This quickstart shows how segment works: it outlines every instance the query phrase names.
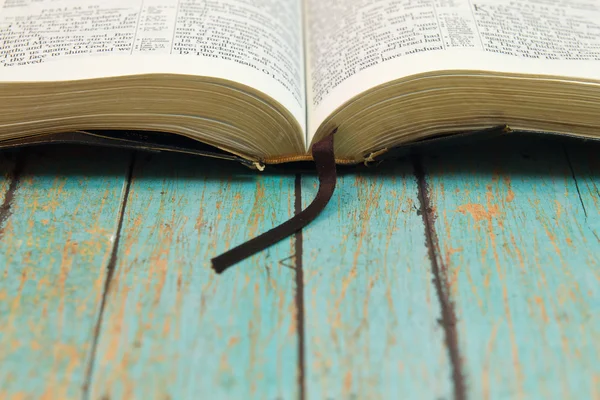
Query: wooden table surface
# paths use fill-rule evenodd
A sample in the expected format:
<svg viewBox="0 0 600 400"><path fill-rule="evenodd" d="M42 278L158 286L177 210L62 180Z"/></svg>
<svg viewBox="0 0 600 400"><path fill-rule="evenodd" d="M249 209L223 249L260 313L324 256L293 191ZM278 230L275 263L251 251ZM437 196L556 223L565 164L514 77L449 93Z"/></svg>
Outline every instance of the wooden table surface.
<svg viewBox="0 0 600 400"><path fill-rule="evenodd" d="M333 199L321 216L301 233L218 276L210 270L209 258L288 219L301 203L306 207L316 192L316 177L272 169L258 174L236 164L184 156L77 147L49 147L0 152L0 399L161 399L561 399L600 399L600 146L581 141L509 138L386 163L376 168L344 170Z"/></svg>

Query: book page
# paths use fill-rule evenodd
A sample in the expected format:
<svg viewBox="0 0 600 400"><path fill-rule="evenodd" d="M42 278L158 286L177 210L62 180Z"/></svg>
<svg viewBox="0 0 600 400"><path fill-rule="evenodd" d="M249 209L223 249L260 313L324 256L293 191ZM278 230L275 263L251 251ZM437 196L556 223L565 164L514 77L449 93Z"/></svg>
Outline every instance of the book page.
<svg viewBox="0 0 600 400"><path fill-rule="evenodd" d="M160 73L206 76L235 81L266 93L289 110L303 128L306 122L302 20L302 8L300 0L0 0L0 82L73 80L128 75Z"/></svg>
<svg viewBox="0 0 600 400"><path fill-rule="evenodd" d="M470 70L539 75L547 75L600 80L600 2L594 0L307 0L307 57L309 132L309 143L319 125L340 106L361 92L393 80L420 73L445 70Z"/></svg>

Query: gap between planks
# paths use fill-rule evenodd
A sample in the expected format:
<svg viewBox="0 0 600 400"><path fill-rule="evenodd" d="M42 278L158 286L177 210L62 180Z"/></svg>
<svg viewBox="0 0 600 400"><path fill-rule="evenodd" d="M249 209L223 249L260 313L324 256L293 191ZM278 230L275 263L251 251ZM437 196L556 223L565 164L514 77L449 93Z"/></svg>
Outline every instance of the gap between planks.
<svg viewBox="0 0 600 400"><path fill-rule="evenodd" d="M297 368L298 374L298 386L299 400L306 400L305 356L305 321L304 298L304 285L303 262L303 235L301 229L295 235L295 263L296 291L295 295L297 319L298 351L298 364ZM295 178L295 185L294 190L295 194L294 211L297 216L302 210L302 193L301 186L302 178L301 174L297 174Z"/></svg>
<svg viewBox="0 0 600 400"><path fill-rule="evenodd" d="M439 243L434 223L435 214L431 204L428 185L426 179L426 175L422 163L421 156L415 154L412 158L413 169L418 186L418 197L420 204L420 213L424 222L426 245L428 250L434 284L441 310L441 318L439 322L443 328L446 346L451 365L452 381L455 400L467 400L466 387L458 341L458 334L456 328L456 314L453 303L449 295L449 288L446 268L439 256Z"/></svg>
<svg viewBox="0 0 600 400"><path fill-rule="evenodd" d="M97 320L94 328L91 347L89 361L86 370L82 392L82 400L89 400L90 396L90 389L94 371L94 367L97 351L99 338L102 326L103 317L112 280L116 266L118 248L123 224L124 216L126 209L131 186L136 157L136 152L132 152L131 155L127 178L125 184L123 198L119 212L117 228L109 260L106 268L107 272L105 279Z"/></svg>

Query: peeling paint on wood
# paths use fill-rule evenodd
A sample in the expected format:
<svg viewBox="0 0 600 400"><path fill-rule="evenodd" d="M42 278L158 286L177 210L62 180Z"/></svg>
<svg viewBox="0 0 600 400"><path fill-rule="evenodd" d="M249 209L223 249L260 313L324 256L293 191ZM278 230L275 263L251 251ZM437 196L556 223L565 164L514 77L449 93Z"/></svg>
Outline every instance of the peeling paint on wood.
<svg viewBox="0 0 600 400"><path fill-rule="evenodd" d="M210 258L286 220L294 213L294 177L251 173L235 164L176 156L145 156L136 164L126 209L114 277L109 290L93 373L91 398L186 399L254 398L258 399L295 398L297 365L294 289L294 271L279 261L289 258L293 251L293 239L287 240L218 276L210 268Z"/></svg>
<svg viewBox="0 0 600 400"><path fill-rule="evenodd" d="M334 198L323 214L303 232L301 246L292 237L217 277L210 269L209 258L288 219L294 212L294 175L254 174L234 164L170 155L140 155L134 170L117 251L116 268L110 281L91 374L90 399L173 399L222 398L293 399L299 397L297 299L304 299L305 391L308 399L451 398L455 385L440 323L441 312L432 277L414 173L406 163L341 176ZM508 139L500 144L474 146L423 160L436 239L434 252L448 296L456 312L459 359L470 399L600 398L600 228L600 147L586 144L564 145L559 141L540 142ZM127 180L129 154L95 149L32 152L16 175L17 152L0 154L0 204L10 203L0 245L0 399L80 399L94 340L94 331ZM318 186L315 177L304 176L300 184L304 206L312 200ZM292 253L302 247L303 297L295 294L297 260Z"/></svg>
<svg viewBox="0 0 600 400"><path fill-rule="evenodd" d="M103 153L89 149L63 149L58 151L40 153L35 151L16 154L17 158L27 156L27 162L20 175L18 185L12 195L11 214L5 222L0 247L0 356L0 399L78 399L85 381L85 368L105 272L104 267L111 249L128 157L127 153ZM0 157L0 189L5 193L11 185L7 181L13 179L14 162L8 162L4 152ZM112 161L106 164L107 154Z"/></svg>
<svg viewBox="0 0 600 400"><path fill-rule="evenodd" d="M447 271L448 290L457 310L459 340L470 399L513 399L552 398L589 399L599 397L600 357L600 243L588 227L597 225L599 218L595 188L600 182L600 170L596 164L586 163L582 153L569 153L571 160L577 160L580 188L580 195L561 141L507 139L486 147L471 147L440 158L429 158L425 164L433 206L437 215L435 226L439 240L439 261ZM585 213L582 202L592 210Z"/></svg>
<svg viewBox="0 0 600 400"><path fill-rule="evenodd" d="M320 217L303 232L306 330L306 369L308 399L429 399L448 398L452 396L451 374L442 327L437 323L441 313L432 281L431 267L425 243L425 232L422 219L418 214L418 187L410 165L402 163L393 169L379 169L373 173L351 174L340 177L334 198ZM316 178L303 178L302 188L305 207L316 194Z"/></svg>

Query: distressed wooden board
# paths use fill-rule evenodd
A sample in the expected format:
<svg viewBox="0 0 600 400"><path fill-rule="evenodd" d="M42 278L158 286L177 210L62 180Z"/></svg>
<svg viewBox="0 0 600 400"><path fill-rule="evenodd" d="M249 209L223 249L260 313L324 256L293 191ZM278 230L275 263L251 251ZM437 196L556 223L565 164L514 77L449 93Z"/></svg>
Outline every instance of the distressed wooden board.
<svg viewBox="0 0 600 400"><path fill-rule="evenodd" d="M435 226L438 243L438 262L446 273L449 295L454 302L458 320L457 331L470 399L555 399L588 399L600 397L600 243L588 227L597 223L599 216L597 207L586 217L566 155L563 142L508 138L484 147L475 147L449 152L444 157L426 159L425 166L430 187L431 205L436 215ZM591 186L599 184L600 170L588 164L588 175L580 179ZM598 204L593 191L582 193L586 204ZM579 154L572 153L570 159L579 159Z"/></svg>
<svg viewBox="0 0 600 400"><path fill-rule="evenodd" d="M223 398L292 399L296 397L297 355L296 312L294 297L295 272L282 262L293 253L293 239L287 240L218 276L210 270L210 258L286 220L294 211L294 177L257 174L233 163L170 155L143 157L136 162L126 208L114 276L107 300L93 373L92 399L219 399Z"/></svg>
<svg viewBox="0 0 600 400"><path fill-rule="evenodd" d="M440 308L432 277L426 246L423 220L419 214L418 187L410 164L402 162L392 168L378 169L372 173L348 174L340 177L334 197L324 212L303 234L304 259L303 257L306 351L306 389L309 399L429 399L452 398L451 372L442 328L438 322ZM302 179L302 196L305 207L316 194L317 182L315 177Z"/></svg>
<svg viewBox="0 0 600 400"><path fill-rule="evenodd" d="M3 158L15 156L22 172L13 187L10 204L3 202L10 210L1 230L0 247L0 372L0 399L79 399L86 377L86 359L91 346L98 305L101 298L106 266L112 247L129 157L129 153L67 148L50 148L43 152L0 153L0 176L4 177L0 186L3 191L8 190L14 177L14 162L8 162Z"/></svg>

